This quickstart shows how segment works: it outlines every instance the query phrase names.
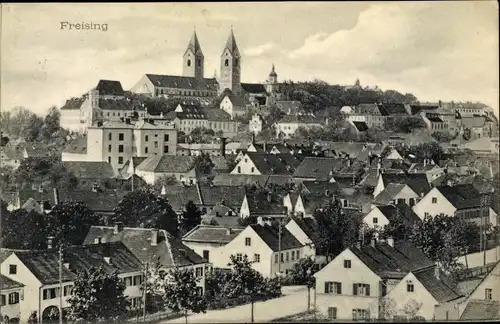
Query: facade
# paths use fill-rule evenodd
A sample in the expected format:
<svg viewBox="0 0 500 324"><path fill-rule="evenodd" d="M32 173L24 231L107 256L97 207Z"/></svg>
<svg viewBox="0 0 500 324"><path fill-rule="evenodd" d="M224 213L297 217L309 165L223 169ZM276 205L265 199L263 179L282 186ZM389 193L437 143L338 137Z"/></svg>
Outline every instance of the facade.
<svg viewBox="0 0 500 324"><path fill-rule="evenodd" d="M247 114L245 101L241 98L231 93L227 93L224 97L220 104L220 109L223 110L228 113L231 117L232 120L236 117L242 117L246 115Z"/></svg>
<svg viewBox="0 0 500 324"><path fill-rule="evenodd" d="M24 298L24 285L3 275L0 274L0 292L1 296L0 305L0 319L5 320L15 321L15 319L20 319L20 303Z"/></svg>
<svg viewBox="0 0 500 324"><path fill-rule="evenodd" d="M288 115L283 117L280 121L276 123L276 136L279 137L288 138L292 137L299 128L303 128L308 130L316 128L321 128L323 127L319 119L309 115Z"/></svg>
<svg viewBox="0 0 500 324"><path fill-rule="evenodd" d="M176 181L188 184L195 184L197 181L197 177L196 170L194 166L195 157L191 156L158 155L157 155L146 158L135 169L135 174L142 178L147 184L153 184L158 180L168 177L174 177Z"/></svg>
<svg viewBox="0 0 500 324"><path fill-rule="evenodd" d="M262 131L263 127L264 120L263 120L262 116L258 114L254 114L252 117L252 118L249 123L249 131L252 133L257 135L258 134Z"/></svg>

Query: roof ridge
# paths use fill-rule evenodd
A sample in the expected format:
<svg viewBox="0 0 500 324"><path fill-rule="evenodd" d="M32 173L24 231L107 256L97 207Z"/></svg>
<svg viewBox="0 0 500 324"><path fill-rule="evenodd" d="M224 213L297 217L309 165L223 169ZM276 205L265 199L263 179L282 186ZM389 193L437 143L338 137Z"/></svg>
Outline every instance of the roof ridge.
<svg viewBox="0 0 500 324"><path fill-rule="evenodd" d="M165 239L165 243L167 247L167 250L169 254L172 261L172 264L174 268L178 268L177 267L172 251L172 246L170 242L171 237L170 236L170 232L169 234L166 230L162 229L163 230L159 230L164 233Z"/></svg>

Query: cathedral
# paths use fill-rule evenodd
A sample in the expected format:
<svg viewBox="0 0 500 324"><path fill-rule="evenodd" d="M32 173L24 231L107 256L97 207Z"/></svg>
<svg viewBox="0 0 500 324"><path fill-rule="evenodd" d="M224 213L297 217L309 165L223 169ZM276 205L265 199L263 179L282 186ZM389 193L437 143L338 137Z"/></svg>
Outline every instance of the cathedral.
<svg viewBox="0 0 500 324"><path fill-rule="evenodd" d="M195 30L183 55L183 76L148 74L144 75L134 87L132 87L131 92L155 97L191 99L197 99L203 104L208 104L223 92L228 91L254 105L266 105L277 89L277 74L273 65L272 70L265 84L259 83L241 83L241 69L242 59L232 27L220 58L220 76L215 75L211 78L205 77L205 58Z"/></svg>

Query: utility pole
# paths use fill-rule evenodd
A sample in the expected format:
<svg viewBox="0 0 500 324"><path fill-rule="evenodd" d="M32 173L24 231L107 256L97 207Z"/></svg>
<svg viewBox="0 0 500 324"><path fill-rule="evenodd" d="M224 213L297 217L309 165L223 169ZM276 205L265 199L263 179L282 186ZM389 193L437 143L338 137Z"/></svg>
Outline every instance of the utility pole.
<svg viewBox="0 0 500 324"><path fill-rule="evenodd" d="M148 266L148 262L146 262L145 265L144 280L143 299L143 322L145 322L146 316L146 304L147 288L147 284Z"/></svg>
<svg viewBox="0 0 500 324"><path fill-rule="evenodd" d="M486 226L486 220L485 218L487 214L486 210L487 204L488 194L482 194L481 197L481 229L480 234L482 239L480 240L482 244L483 254L483 265L486 265L486 251L487 247Z"/></svg>
<svg viewBox="0 0 500 324"><path fill-rule="evenodd" d="M62 243L60 243L59 246L59 310L60 308L59 317L59 324L62 324L63 322L63 314L62 302L63 298L62 281L62 266L63 268L62 259L63 258L62 251Z"/></svg>
<svg viewBox="0 0 500 324"><path fill-rule="evenodd" d="M280 218L279 222L278 239L278 272L281 276L281 241L282 227L282 223Z"/></svg>

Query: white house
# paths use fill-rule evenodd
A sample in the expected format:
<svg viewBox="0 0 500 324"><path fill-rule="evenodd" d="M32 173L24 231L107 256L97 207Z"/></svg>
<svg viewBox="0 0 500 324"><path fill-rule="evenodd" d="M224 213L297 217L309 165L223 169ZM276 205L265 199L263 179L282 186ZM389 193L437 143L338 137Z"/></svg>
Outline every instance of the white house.
<svg viewBox="0 0 500 324"><path fill-rule="evenodd" d="M377 178L377 182L373 192L373 197L377 197L389 184L404 184L408 185L411 190L415 193L422 197L429 192L431 188L426 175L422 173L384 173L382 169Z"/></svg>
<svg viewBox="0 0 500 324"><path fill-rule="evenodd" d="M420 197L411 187L406 184L390 183L385 186L384 190L377 195L374 199L375 203L380 204L407 204L411 206L414 206Z"/></svg>
<svg viewBox="0 0 500 324"><path fill-rule="evenodd" d="M301 218L295 217L288 222L285 227L300 243L304 245L303 251L304 249L303 257L309 257L317 262L315 263L321 264L325 262L325 257L319 257L316 253L316 248L313 242L317 228L316 224L313 218L305 217L307 218Z"/></svg>
<svg viewBox="0 0 500 324"><path fill-rule="evenodd" d="M230 256L234 254L238 260L245 254L252 263L252 267L265 277L276 277L278 273L287 274L298 260L303 257L304 247L284 226L281 226L281 236L279 229L274 227L260 219L257 224L249 225L242 231L230 242L221 248L222 256L220 264L214 264L215 267L227 268L230 261ZM281 247L279 243L281 237Z"/></svg>
<svg viewBox="0 0 500 324"><path fill-rule="evenodd" d="M251 133L258 134L262 131L263 125L263 120L262 116L258 114L254 114L252 117L252 118L249 123L249 130Z"/></svg>
<svg viewBox="0 0 500 324"><path fill-rule="evenodd" d="M347 320L378 319L379 315L380 298L384 296L393 289L408 272L433 266L433 262L426 257L423 253L408 243L389 240L388 243L380 243L372 240L371 244L349 248L343 251L323 268L314 275L316 282L316 288L317 308L322 314L327 315L330 319Z"/></svg>
<svg viewBox="0 0 500 324"><path fill-rule="evenodd" d="M410 226L420 221L420 219L412 210L407 204L399 204L397 205L382 205L374 206L363 218L363 223L367 225L369 228L378 229L382 229L386 226L398 220L405 226Z"/></svg>
<svg viewBox="0 0 500 324"><path fill-rule="evenodd" d="M197 183L196 170L194 166L195 156L189 156L159 155L155 155L147 158L138 165L135 169L136 175L140 176L147 184L153 184L158 180L167 177L174 177L178 182L182 182L188 184L193 184Z"/></svg>
<svg viewBox="0 0 500 324"><path fill-rule="evenodd" d="M11 320L20 319L20 303L24 298L24 285L3 275L0 274L0 292L1 296L0 305L0 318L4 320L6 319Z"/></svg>
<svg viewBox="0 0 500 324"><path fill-rule="evenodd" d="M244 99L241 98L231 93L224 96L224 97L220 104L220 109L221 109L228 113L231 117L231 119L234 119L234 117L241 116L245 116L247 111L246 110L246 105Z"/></svg>

